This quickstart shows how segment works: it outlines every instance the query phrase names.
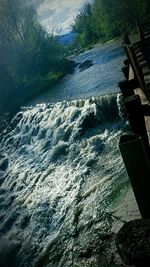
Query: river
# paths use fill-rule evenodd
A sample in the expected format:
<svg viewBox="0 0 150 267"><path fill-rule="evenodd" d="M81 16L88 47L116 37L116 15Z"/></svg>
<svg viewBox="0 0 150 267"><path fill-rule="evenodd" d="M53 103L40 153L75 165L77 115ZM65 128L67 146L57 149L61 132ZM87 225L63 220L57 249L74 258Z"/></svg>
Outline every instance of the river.
<svg viewBox="0 0 150 267"><path fill-rule="evenodd" d="M93 66L83 71L76 69L75 73L68 76L54 87L24 107L13 119L9 126L3 132L0 148L1 153L0 166L0 210L0 259L3 265L9 267L49 267L112 266L114 252L112 248L114 240L114 234L111 229L115 219L111 216L111 212L118 204L124 196L129 186L128 179L118 147L119 136L126 130L126 123L119 113L119 101L117 83L122 79L121 66L124 56L123 51L119 43L97 47L76 57L76 62L82 62L88 59L93 60Z"/></svg>

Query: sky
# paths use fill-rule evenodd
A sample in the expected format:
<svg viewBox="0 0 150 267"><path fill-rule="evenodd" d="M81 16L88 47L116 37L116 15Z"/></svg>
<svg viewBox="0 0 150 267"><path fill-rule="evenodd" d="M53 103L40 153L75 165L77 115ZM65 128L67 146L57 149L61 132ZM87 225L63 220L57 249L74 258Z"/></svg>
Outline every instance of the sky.
<svg viewBox="0 0 150 267"><path fill-rule="evenodd" d="M48 32L52 32L59 34L63 34L67 33L71 30L71 26L77 14L84 4L88 2L88 0L30 0L29 3L34 5L37 11L40 20L42 24L46 29Z"/></svg>

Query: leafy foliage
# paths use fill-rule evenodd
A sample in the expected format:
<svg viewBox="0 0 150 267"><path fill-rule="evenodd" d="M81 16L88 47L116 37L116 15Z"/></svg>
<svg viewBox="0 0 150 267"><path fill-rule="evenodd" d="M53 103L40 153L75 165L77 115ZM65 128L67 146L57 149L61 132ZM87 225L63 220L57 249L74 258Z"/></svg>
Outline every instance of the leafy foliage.
<svg viewBox="0 0 150 267"><path fill-rule="evenodd" d="M0 91L0 104L1 110L3 109L17 98L24 99L28 96L41 90L46 85L48 88L48 81L50 85L70 70L70 62L67 61L64 56L64 48L59 42L57 37L52 34L48 34L42 27L38 21L36 13L32 7L22 6L21 1L19 0L0 0L0 70L1 68L0 77L1 84Z"/></svg>
<svg viewBox="0 0 150 267"><path fill-rule="evenodd" d="M111 38L118 37L127 31L135 32L136 28L136 23L139 22L142 24L149 23L150 19L149 13L146 11L150 9L150 4L149 0L131 0L133 1L128 0L124 1L120 0L94 0L92 4L86 4L79 13L76 18L73 26L74 30L78 33L78 41L82 47L86 47L90 44L97 42L98 40L105 41Z"/></svg>

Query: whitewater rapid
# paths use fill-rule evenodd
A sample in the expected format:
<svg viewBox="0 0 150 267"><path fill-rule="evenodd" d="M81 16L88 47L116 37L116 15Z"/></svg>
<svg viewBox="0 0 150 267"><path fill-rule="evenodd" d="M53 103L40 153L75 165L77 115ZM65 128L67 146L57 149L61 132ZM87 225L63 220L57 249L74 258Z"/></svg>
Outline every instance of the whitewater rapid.
<svg viewBox="0 0 150 267"><path fill-rule="evenodd" d="M111 212L126 191L128 184L128 178L118 148L118 141L125 128L125 122L119 115L117 95L110 95L90 99L66 102L59 102L55 104L42 104L23 108L14 118L8 127L3 131L0 147L0 186L0 207L1 211L0 218L0 258L5 262L11 258L11 266L24 267L41 266L45 267L56 266L64 267L73 266L100 266L100 255L106 248L112 236L111 225L115 219L110 216Z"/></svg>

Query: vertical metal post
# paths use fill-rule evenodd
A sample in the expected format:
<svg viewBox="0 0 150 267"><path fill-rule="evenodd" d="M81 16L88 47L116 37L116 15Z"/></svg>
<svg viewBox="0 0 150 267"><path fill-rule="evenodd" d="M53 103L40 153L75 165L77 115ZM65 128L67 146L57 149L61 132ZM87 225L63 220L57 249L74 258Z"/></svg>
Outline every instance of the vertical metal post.
<svg viewBox="0 0 150 267"><path fill-rule="evenodd" d="M145 218L150 219L150 166L149 162L143 141L141 137L136 135L122 135L120 139L119 146L126 168L127 172L129 176L134 193L140 212L142 217Z"/></svg>

